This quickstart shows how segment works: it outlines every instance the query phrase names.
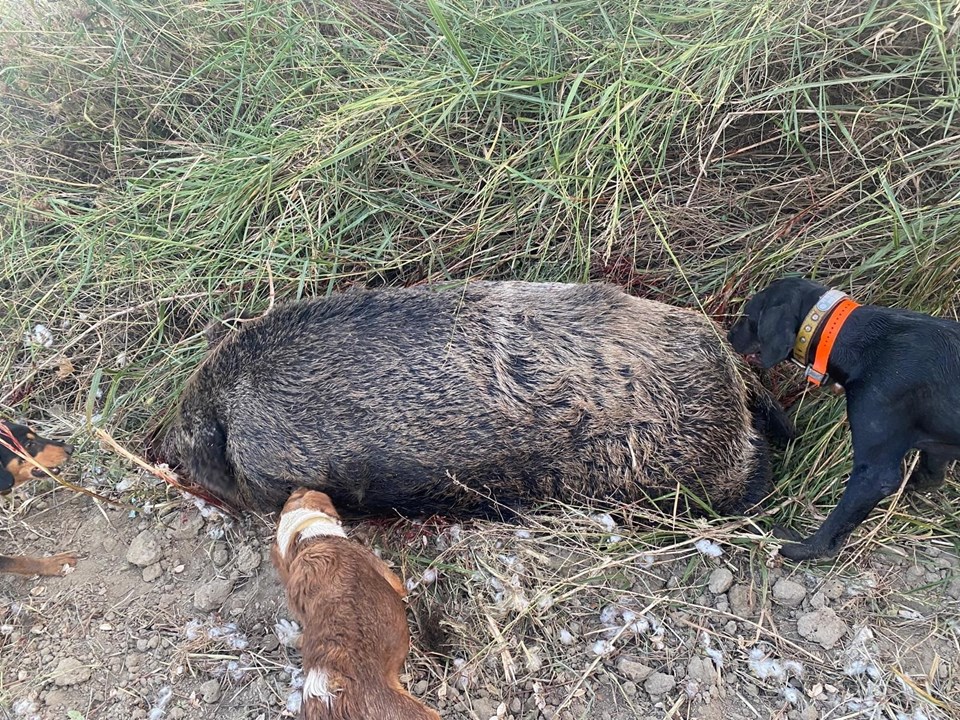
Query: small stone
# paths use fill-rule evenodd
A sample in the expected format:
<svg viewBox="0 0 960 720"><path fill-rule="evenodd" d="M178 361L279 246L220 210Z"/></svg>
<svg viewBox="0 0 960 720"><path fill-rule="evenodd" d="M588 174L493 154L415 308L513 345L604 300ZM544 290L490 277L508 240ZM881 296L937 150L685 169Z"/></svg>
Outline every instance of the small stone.
<svg viewBox="0 0 960 720"><path fill-rule="evenodd" d="M634 682L630 681L626 681L622 686L623 692L629 697L635 697L638 691L637 687Z"/></svg>
<svg viewBox="0 0 960 720"><path fill-rule="evenodd" d="M143 581L149 583L154 581L160 577L162 573L160 563L155 563L144 568L143 567L142 576Z"/></svg>
<svg viewBox="0 0 960 720"><path fill-rule="evenodd" d="M734 615L745 618L753 617L754 613L754 600L752 587L742 584L736 584L729 589L728 594L729 602Z"/></svg>
<svg viewBox="0 0 960 720"><path fill-rule="evenodd" d="M237 552L236 561L236 566L239 571L246 574L250 574L260 566L262 558L260 553L248 545L242 545Z"/></svg>
<svg viewBox="0 0 960 720"><path fill-rule="evenodd" d="M654 696L662 695L672 690L676 683L674 676L669 674L658 672L654 672L648 676L644 683L644 688L649 695Z"/></svg>
<svg viewBox="0 0 960 720"><path fill-rule="evenodd" d="M813 703L809 703L801 712L800 715L803 720L819 720L820 715Z"/></svg>
<svg viewBox="0 0 960 720"><path fill-rule="evenodd" d="M522 712L523 706L519 698L515 697L511 700L509 708L510 712L516 716L517 715Z"/></svg>
<svg viewBox="0 0 960 720"><path fill-rule="evenodd" d="M53 689L47 692L44 696L44 704L49 707L67 707L70 703L70 694L66 691Z"/></svg>
<svg viewBox="0 0 960 720"><path fill-rule="evenodd" d="M200 692L204 701L209 704L214 704L220 699L221 691L219 681L214 678L203 683L200 687Z"/></svg>
<svg viewBox="0 0 960 720"><path fill-rule="evenodd" d="M848 631L848 627L844 621L838 617L832 608L826 607L804 615L798 619L797 628L799 634L806 639L818 643L827 650L831 649Z"/></svg>
<svg viewBox="0 0 960 720"><path fill-rule="evenodd" d="M229 554L226 546L222 543L218 543L213 549L211 556L212 561L216 567L223 567L229 560Z"/></svg>
<svg viewBox="0 0 960 720"><path fill-rule="evenodd" d="M773 587L773 598L776 603L783 606L793 608L799 606L806 596L806 588L801 584L785 578L781 578Z"/></svg>
<svg viewBox="0 0 960 720"><path fill-rule="evenodd" d="M231 579L215 579L198 587L194 595L194 605L198 610L206 612L218 609L228 598L234 586L234 581Z"/></svg>
<svg viewBox="0 0 960 720"><path fill-rule="evenodd" d="M820 609L828 606L828 601L826 595L821 591L817 591L810 599L810 604L812 608L816 609Z"/></svg>
<svg viewBox="0 0 960 720"><path fill-rule="evenodd" d="M144 530L134 538L130 545L126 555L126 560L130 563L139 567L146 567L158 562L162 557L162 553L159 541L154 533L149 530Z"/></svg>
<svg viewBox="0 0 960 720"><path fill-rule="evenodd" d="M58 664L52 673L55 686L70 686L79 684L88 681L92 674L91 668L83 664L80 660L70 657L64 657Z"/></svg>
<svg viewBox="0 0 960 720"><path fill-rule="evenodd" d="M489 699L485 697L474 698L472 702L472 708L477 717L487 720L492 717L496 717L496 709Z"/></svg>
<svg viewBox="0 0 960 720"><path fill-rule="evenodd" d="M946 594L950 597L956 600L960 600L960 579L952 581L949 585L946 590Z"/></svg>
<svg viewBox="0 0 960 720"><path fill-rule="evenodd" d="M912 565L906 569L905 574L908 581L912 584L922 582L925 572L924 568L918 565Z"/></svg>
<svg viewBox="0 0 960 720"><path fill-rule="evenodd" d="M621 674L630 680L636 683L642 682L648 678L653 671L653 669L629 657L623 657L618 662L617 667Z"/></svg>
<svg viewBox="0 0 960 720"><path fill-rule="evenodd" d="M835 578L829 578L822 584L821 590L828 599L839 599L844 594L844 586L842 582Z"/></svg>
<svg viewBox="0 0 960 720"><path fill-rule="evenodd" d="M687 670L689 678L707 686L715 685L718 681L718 675L715 667L712 661L707 658L695 657L690 660Z"/></svg>
<svg viewBox="0 0 960 720"><path fill-rule="evenodd" d="M271 652L279 647L280 643L279 639L276 634L270 633L265 636L262 643L262 649L266 652Z"/></svg>
<svg viewBox="0 0 960 720"><path fill-rule="evenodd" d="M952 569L960 566L960 558L948 555L936 556L934 563L935 567L942 569Z"/></svg>
<svg viewBox="0 0 960 720"><path fill-rule="evenodd" d="M718 595L727 592L733 583L734 577L732 572L726 568L717 568L711 574L709 580L708 587L711 593Z"/></svg>
<svg viewBox="0 0 960 720"><path fill-rule="evenodd" d="M203 526L204 520L198 511L184 512L177 514L170 526L170 534L174 539L184 540L196 537Z"/></svg>

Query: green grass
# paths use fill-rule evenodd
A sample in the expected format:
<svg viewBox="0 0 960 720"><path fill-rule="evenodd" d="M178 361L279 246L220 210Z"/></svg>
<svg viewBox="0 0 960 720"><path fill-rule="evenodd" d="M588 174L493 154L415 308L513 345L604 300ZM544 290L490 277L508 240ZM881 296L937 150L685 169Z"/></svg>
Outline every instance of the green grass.
<svg viewBox="0 0 960 720"><path fill-rule="evenodd" d="M278 299L326 293L352 283L397 284L460 278L609 279L645 296L697 308L725 322L747 294L784 272L799 272L855 292L858 298L956 317L960 263L960 84L957 71L960 18L956 2L752 2L720 0L502 2L354 0L348 2L115 0L3 2L0 48L0 261L3 297L0 411L33 417L56 414L82 434L87 420L106 427L136 448L167 407L202 353L205 322L235 308L263 309L273 288ZM807 395L798 418L805 433L778 468L785 517L811 519L810 506L828 507L850 462L840 400ZM23 347L20 338L39 322L54 331L53 348ZM794 370L774 375L783 396L793 402L801 385ZM957 517L945 532L956 538Z"/></svg>

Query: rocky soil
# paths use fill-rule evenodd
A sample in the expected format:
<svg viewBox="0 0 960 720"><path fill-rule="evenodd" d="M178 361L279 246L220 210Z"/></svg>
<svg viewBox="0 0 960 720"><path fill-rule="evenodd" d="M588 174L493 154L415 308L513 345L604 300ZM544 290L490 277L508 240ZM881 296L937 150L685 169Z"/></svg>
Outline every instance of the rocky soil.
<svg viewBox="0 0 960 720"><path fill-rule="evenodd" d="M407 579L414 647L402 681L448 719L488 720L674 718L893 718L897 720L960 717L960 562L949 542L855 544L835 563L799 567L781 564L755 531L692 525L659 541L622 518L565 509L559 517L533 517L517 525L390 522L352 527L352 536L374 548ZM0 514L4 553L77 551L81 558L74 572L62 578L0 578L0 717L23 719L113 720L220 718L228 720L293 717L299 701L299 657L290 644L295 635L269 555L272 523L257 517L231 520L138 476L119 481L127 508L99 506L83 496L39 486Z"/></svg>

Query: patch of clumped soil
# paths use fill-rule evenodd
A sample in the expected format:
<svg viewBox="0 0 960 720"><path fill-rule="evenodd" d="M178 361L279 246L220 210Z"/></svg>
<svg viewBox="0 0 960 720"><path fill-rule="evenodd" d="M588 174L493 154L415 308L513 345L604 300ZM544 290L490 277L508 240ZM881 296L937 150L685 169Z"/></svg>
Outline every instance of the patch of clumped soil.
<svg viewBox="0 0 960 720"><path fill-rule="evenodd" d="M715 527L694 525L656 545L627 519L566 509L557 516L529 518L520 524L366 523L350 530L356 539L373 547L407 579L414 647L402 681L445 718L478 720L678 718L722 719L763 718L879 717L912 720L955 717L960 694L960 563L954 550L935 544L847 555L854 563L792 567L732 531L725 541ZM74 549L82 555L75 571L62 578L0 578L0 716L20 720L67 718L140 720L219 718L226 720L293 717L299 700L299 659L279 582L269 560L272 524L254 517L230 521L141 477L119 483L140 510L110 508L62 490L44 492L0 513L4 552L51 553Z"/></svg>

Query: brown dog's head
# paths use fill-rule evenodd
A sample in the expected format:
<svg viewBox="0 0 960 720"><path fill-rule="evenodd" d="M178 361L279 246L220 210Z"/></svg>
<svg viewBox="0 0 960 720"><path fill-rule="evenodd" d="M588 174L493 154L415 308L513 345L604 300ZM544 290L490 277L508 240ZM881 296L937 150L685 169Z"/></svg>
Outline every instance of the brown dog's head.
<svg viewBox="0 0 960 720"><path fill-rule="evenodd" d="M46 439L39 436L26 426L0 421L0 494L8 493L15 486L33 479L46 476L43 467L55 474L59 473L62 466L73 453L73 447L61 441ZM34 464L23 457L25 454L33 458Z"/></svg>
<svg viewBox="0 0 960 720"><path fill-rule="evenodd" d="M288 498L281 513L277 529L277 535L271 551L273 562L279 573L282 583L286 585L298 540L303 532L311 536L335 534L344 537L338 514L328 496L321 492L304 488L297 488Z"/></svg>
<svg viewBox="0 0 960 720"><path fill-rule="evenodd" d="M336 520L340 519L338 514L335 509L329 496L322 492L301 487L297 489L290 495L283 508L281 515L297 509L306 509L319 511L327 515Z"/></svg>

